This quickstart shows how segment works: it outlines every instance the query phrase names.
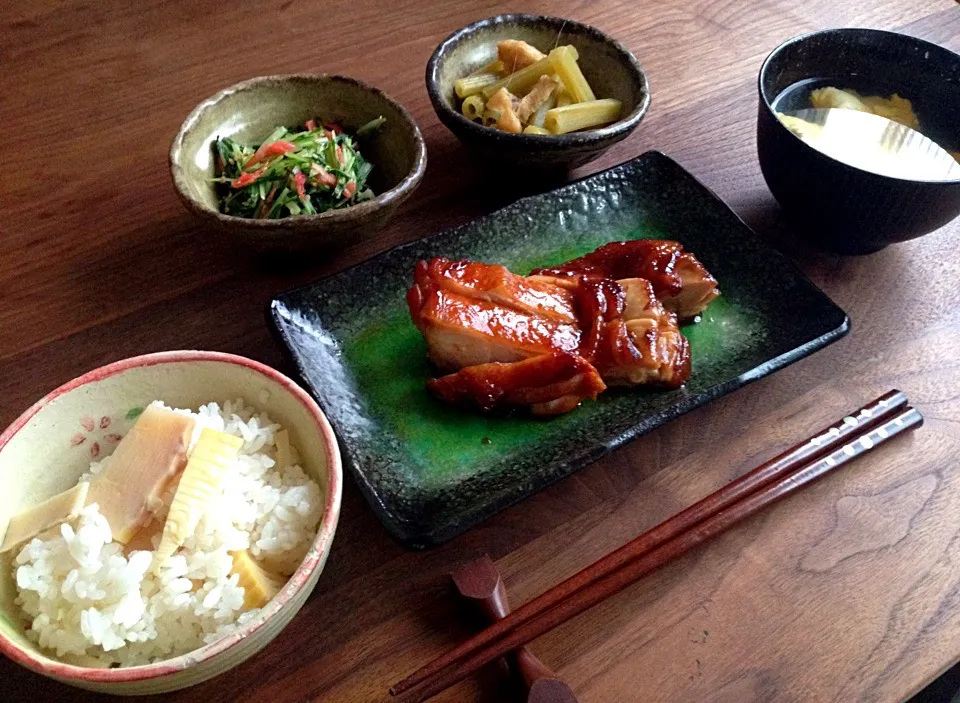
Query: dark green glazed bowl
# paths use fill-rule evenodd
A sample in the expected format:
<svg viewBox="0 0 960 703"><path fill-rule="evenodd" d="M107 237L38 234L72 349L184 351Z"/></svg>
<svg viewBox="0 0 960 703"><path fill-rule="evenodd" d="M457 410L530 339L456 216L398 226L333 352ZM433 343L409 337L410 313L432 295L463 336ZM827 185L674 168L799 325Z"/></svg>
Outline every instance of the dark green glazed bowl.
<svg viewBox="0 0 960 703"><path fill-rule="evenodd" d="M839 88L853 88L864 94L888 96L895 92L911 101L920 122L920 131L948 150L960 150L960 55L934 44L907 35L871 29L847 28L825 30L790 39L771 53L760 70L757 139L759 162L768 186L793 223L798 235L822 249L844 254L869 254L894 243L912 239L936 230L960 214L960 181L921 182L875 174L833 159L804 142L779 121L771 105L786 88L805 79L825 79ZM787 110L810 105L784 105Z"/></svg>
<svg viewBox="0 0 960 703"><path fill-rule="evenodd" d="M453 33L436 48L426 67L426 87L433 106L439 118L480 160L534 169L570 169L595 159L611 146L627 137L638 125L649 107L650 95L647 77L636 58L622 44L593 27L570 20L540 15L520 14L505 14L473 23ZM525 40L545 53L557 45L574 45L580 56L578 63L598 98L615 98L623 103L622 120L604 127L561 135L538 135L506 133L474 123L459 113L453 82L496 59L498 42L507 39Z"/></svg>
<svg viewBox="0 0 960 703"><path fill-rule="evenodd" d="M290 75L253 78L225 89L199 104L188 116L173 141L169 158L175 190L186 207L215 231L221 232L261 251L300 252L315 250L331 250L372 236L389 220L401 203L413 193L421 181L426 165L426 150L419 129L407 111L381 91L348 77L321 75ZM382 115L386 120L383 127L358 141L363 156L374 165L369 181L377 197L353 206L316 215L306 215L268 220L255 220L221 214L213 183L214 168L212 144L219 135L258 144L280 125L292 127L316 117L339 123L349 132Z"/></svg>

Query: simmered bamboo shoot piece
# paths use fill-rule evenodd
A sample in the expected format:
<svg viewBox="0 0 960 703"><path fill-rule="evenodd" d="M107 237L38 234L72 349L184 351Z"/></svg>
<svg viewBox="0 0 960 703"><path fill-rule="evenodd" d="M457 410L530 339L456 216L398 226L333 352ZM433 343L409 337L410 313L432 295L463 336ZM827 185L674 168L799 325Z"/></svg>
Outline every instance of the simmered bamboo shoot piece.
<svg viewBox="0 0 960 703"><path fill-rule="evenodd" d="M248 610L265 606L279 591L283 587L285 579L266 570L253 559L248 550L241 550L230 553L233 559L233 567L230 574L238 574L238 585L244 588L244 608Z"/></svg>
<svg viewBox="0 0 960 703"><path fill-rule="evenodd" d="M86 503L89 486L88 482L81 482L69 490L62 492L35 506L12 517L9 522L0 547L1 554L22 544L45 531L77 516Z"/></svg>
<svg viewBox="0 0 960 703"><path fill-rule="evenodd" d="M97 503L101 514L106 518L115 540L126 544L150 518L149 509L166 485L168 480L182 470L186 462L186 454L194 427L194 419L165 408L151 405L141 414L136 423L118 445L106 468L91 481L86 504Z"/></svg>
<svg viewBox="0 0 960 703"><path fill-rule="evenodd" d="M211 501L223 491L223 483L243 442L242 438L209 429L203 429L180 480L166 519L160 543L156 551L156 564L161 565L181 547L187 539L196 529L200 519Z"/></svg>

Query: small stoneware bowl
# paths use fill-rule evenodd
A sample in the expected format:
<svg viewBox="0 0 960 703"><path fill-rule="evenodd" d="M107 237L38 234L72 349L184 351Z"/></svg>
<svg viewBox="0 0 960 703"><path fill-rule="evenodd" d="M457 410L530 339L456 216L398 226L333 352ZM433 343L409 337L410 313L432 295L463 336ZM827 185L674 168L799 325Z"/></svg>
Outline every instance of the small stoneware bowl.
<svg viewBox="0 0 960 703"><path fill-rule="evenodd" d="M854 89L862 94L889 96L894 93L910 100L919 119L921 132L948 150L960 151L960 56L934 44L902 34L869 29L849 28L816 32L791 39L773 51L765 61L759 75L758 154L761 168L770 190L791 219L799 235L823 249L846 254L872 253L890 244L915 238L937 229L960 214L960 181L923 182L878 175L837 161L804 142L778 120L772 103L789 87L801 81L814 80L818 84ZM780 110L807 108L811 105L788 104L786 96Z"/></svg>
<svg viewBox="0 0 960 703"><path fill-rule="evenodd" d="M287 75L253 78L223 90L198 105L185 120L172 144L169 157L174 187L185 206L214 229L221 230L262 251L304 251L333 248L353 243L375 234L419 185L426 167L426 150L419 128L406 110L383 92L348 77L320 75ZM267 220L246 219L220 213L213 181L214 171L213 144L218 137L228 137L253 144L261 142L278 126L297 127L314 118L336 122L351 132L381 115L387 121L375 132L357 140L362 154L374 166L369 182L377 197L350 207L318 214Z"/></svg>
<svg viewBox="0 0 960 703"><path fill-rule="evenodd" d="M0 435L0 526L12 515L74 485L110 432L124 421L127 412L157 398L174 407L197 407L205 402L242 398L286 427L300 452L304 469L318 482L325 497L324 513L314 541L303 562L281 590L254 619L226 637L187 654L150 665L110 669L69 665L55 660L26 637L24 619L14 600L16 593L10 554L0 562L0 653L31 670L70 685L113 694L148 694L165 692L191 686L233 668L266 646L300 610L316 583L328 557L340 511L342 471L338 446L328 421L311 397L284 375L257 362L230 354L202 351L170 351L131 358L93 370L54 390L26 411Z"/></svg>
<svg viewBox="0 0 960 703"><path fill-rule="evenodd" d="M505 14L473 23L453 33L436 48L427 65L426 74L427 91L438 117L480 160L533 169L571 169L596 158L611 146L627 137L638 125L649 107L650 95L647 77L637 60L622 44L593 27L570 20L548 16L524 14ZM578 63L598 98L616 98L623 104L620 121L603 127L560 135L511 134L478 124L461 115L454 89L454 81L473 72L496 59L498 41L516 39L526 41L545 53L558 45L572 44L579 53Z"/></svg>

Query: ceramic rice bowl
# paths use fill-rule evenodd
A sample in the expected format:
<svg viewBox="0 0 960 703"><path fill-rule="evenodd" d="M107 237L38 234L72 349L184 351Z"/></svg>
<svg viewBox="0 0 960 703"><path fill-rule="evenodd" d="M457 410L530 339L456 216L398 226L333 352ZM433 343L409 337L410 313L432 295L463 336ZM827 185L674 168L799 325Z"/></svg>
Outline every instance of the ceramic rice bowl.
<svg viewBox="0 0 960 703"><path fill-rule="evenodd" d="M340 512L342 473L339 450L329 423L315 402L290 379L263 364L235 355L203 351L170 351L131 358L93 370L56 389L28 409L0 435L0 526L12 515L74 485L110 432L111 419L122 417L131 410L159 398L172 407L195 408L204 403L240 397L287 428L293 444L299 448L303 468L320 486L325 508L316 535L302 563L282 589L253 619L228 636L191 652L158 663L125 668L98 668L70 665L55 660L26 637L24 617L14 602L16 591L11 565L16 549L0 559L0 653L31 670L69 685L112 694L154 694L191 686L233 668L265 647L299 611L317 582L329 553Z"/></svg>

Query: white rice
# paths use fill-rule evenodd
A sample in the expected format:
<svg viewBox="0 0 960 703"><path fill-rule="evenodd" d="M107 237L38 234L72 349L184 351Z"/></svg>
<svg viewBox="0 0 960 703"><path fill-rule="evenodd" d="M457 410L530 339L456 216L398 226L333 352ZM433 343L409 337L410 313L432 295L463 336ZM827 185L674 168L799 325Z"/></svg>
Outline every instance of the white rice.
<svg viewBox="0 0 960 703"><path fill-rule="evenodd" d="M207 509L195 532L156 574L151 568L152 552L136 551L124 556L123 545L112 541L110 528L95 504L84 508L75 525L61 524L59 535L32 539L15 559L18 603L30 620L27 636L65 661L96 662L104 666L127 666L145 664L182 654L218 639L255 616L256 610L243 612L244 592L232 571L231 551L247 548L265 568L287 576L301 563L316 533L324 505L320 488L297 464L299 457L291 445L290 466L277 467L275 436L281 427L238 400L202 405L197 412L175 409L197 419L193 444L204 427L243 437L244 443L221 496ZM173 488L150 509L162 516L173 497ZM109 457L94 463L80 480L90 480L110 461Z"/></svg>

